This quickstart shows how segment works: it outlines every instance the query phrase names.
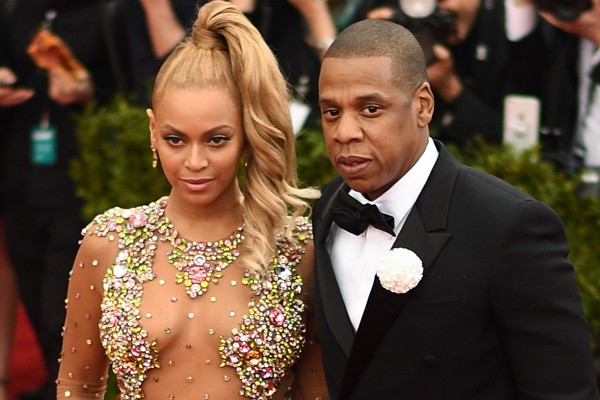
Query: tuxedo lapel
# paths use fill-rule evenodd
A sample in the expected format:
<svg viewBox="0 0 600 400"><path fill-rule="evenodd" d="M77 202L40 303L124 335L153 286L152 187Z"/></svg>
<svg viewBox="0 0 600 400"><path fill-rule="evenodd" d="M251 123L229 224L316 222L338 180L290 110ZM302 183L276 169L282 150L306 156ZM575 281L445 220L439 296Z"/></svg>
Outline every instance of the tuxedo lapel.
<svg viewBox="0 0 600 400"><path fill-rule="evenodd" d="M321 199L326 202L322 212L315 216L321 221L316 226L314 234L315 246L316 250L315 259L317 279L317 287L326 320L331 331L347 357L349 356L354 338L354 329L348 315L342 295L338 285L329 254L328 254L326 241L332 225L332 221L328 211L339 190L345 190L343 182L340 179L341 183L336 189L331 196Z"/></svg>
<svg viewBox="0 0 600 400"><path fill-rule="evenodd" d="M439 157L433 170L415 205L411 211L393 247L402 247L411 250L420 257L423 263L424 273L423 279L427 279L427 269L433 262L450 237L449 233L444 232L449 204L456 177L457 167L456 163L445 148L441 147ZM339 399L345 398L379 344L383 339L400 312L403 306L409 299L411 292L404 294L396 294L383 288L376 277L359 327L354 340L340 392Z"/></svg>

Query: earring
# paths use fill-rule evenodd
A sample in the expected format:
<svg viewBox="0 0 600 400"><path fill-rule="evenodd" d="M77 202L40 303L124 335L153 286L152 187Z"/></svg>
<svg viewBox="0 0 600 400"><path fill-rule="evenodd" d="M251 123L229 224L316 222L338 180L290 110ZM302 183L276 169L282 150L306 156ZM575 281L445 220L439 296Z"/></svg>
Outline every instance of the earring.
<svg viewBox="0 0 600 400"><path fill-rule="evenodd" d="M152 154L152 168L155 169L156 169L158 162L158 155L155 147L153 146L151 146Z"/></svg>

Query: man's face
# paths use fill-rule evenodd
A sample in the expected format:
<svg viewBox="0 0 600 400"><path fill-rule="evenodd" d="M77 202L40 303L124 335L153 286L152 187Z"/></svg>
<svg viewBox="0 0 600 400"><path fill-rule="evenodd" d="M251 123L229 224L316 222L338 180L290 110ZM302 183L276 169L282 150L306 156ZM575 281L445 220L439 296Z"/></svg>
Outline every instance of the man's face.
<svg viewBox="0 0 600 400"><path fill-rule="evenodd" d="M352 189L368 195L372 199L377 198L402 177L417 161L425 149L428 138L428 126L433 110L433 96L427 83L422 84L415 92L413 88L410 93L403 91L399 82L392 77L392 60L387 57L366 57L364 58L325 58L322 65L319 83L319 97L325 141L330 160L340 174Z"/></svg>
<svg viewBox="0 0 600 400"><path fill-rule="evenodd" d="M481 0L439 0L438 3L439 8L445 11L451 12L455 18L455 32L453 37L448 38L448 43L453 44L464 41L470 32L475 20L481 4Z"/></svg>

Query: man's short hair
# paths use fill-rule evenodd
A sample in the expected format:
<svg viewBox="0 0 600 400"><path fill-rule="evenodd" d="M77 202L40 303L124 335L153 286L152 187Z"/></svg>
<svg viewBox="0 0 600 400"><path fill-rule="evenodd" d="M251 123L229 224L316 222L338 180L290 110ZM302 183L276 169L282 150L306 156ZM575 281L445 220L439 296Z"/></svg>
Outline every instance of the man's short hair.
<svg viewBox="0 0 600 400"><path fill-rule="evenodd" d="M391 58L392 62L393 74L398 81L401 88L408 91L414 91L419 85L427 80L426 64L423 50L414 36L409 30L398 24L389 21L377 19L365 19L350 25L340 33L324 55L324 59L329 58L387 57Z"/></svg>

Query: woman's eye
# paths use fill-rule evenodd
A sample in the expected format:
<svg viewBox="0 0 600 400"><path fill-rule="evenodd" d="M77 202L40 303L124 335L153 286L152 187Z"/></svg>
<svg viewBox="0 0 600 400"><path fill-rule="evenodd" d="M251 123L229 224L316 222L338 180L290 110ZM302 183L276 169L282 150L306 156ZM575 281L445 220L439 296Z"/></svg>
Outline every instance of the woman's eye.
<svg viewBox="0 0 600 400"><path fill-rule="evenodd" d="M182 143L183 142L181 138L177 136L173 135L168 135L170 136L165 136L165 141L173 145L178 145Z"/></svg>
<svg viewBox="0 0 600 400"><path fill-rule="evenodd" d="M220 145L232 139L231 138L227 136L223 135L213 136L209 141L209 143L216 145Z"/></svg>

